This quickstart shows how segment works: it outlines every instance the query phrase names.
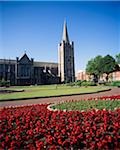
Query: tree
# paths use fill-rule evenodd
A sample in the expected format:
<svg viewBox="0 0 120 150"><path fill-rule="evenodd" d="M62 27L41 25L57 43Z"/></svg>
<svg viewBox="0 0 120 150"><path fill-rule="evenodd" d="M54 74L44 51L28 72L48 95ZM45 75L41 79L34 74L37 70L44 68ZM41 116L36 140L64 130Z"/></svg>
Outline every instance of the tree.
<svg viewBox="0 0 120 150"><path fill-rule="evenodd" d="M94 76L94 79L93 79L96 83L100 77L101 73L102 75L103 69L102 71L103 66L101 65L103 60L102 56L99 55L97 56L93 59L92 58L89 62L88 60L88 63L86 67L86 72L89 74Z"/></svg>
<svg viewBox="0 0 120 150"><path fill-rule="evenodd" d="M120 53L115 56L116 60L117 63L120 64Z"/></svg>
<svg viewBox="0 0 120 150"><path fill-rule="evenodd" d="M94 73L94 70L95 66L94 59L92 59L88 61L86 68L86 72L91 75L95 74Z"/></svg>
<svg viewBox="0 0 120 150"><path fill-rule="evenodd" d="M96 82L104 72L105 74L106 72L107 77L106 75L106 81L108 81L109 74L115 71L119 70L119 68L118 64L112 56L108 55L107 55L104 57L103 57L99 55L97 56L93 59L92 58L89 62L88 60L88 63L86 67L86 72L89 74L94 76L95 83ZM120 56L118 53L117 57L118 63L120 58Z"/></svg>
<svg viewBox="0 0 120 150"><path fill-rule="evenodd" d="M96 74L99 79L100 77L100 76L103 72L103 65L102 67L103 61L103 57L100 55L99 55L94 58L95 68L95 74Z"/></svg>
<svg viewBox="0 0 120 150"><path fill-rule="evenodd" d="M116 69L117 64L115 60L112 56L108 55L107 55L103 58L102 67L103 67L102 72L107 74L106 79L107 82L108 80L108 78L109 74L117 70Z"/></svg>

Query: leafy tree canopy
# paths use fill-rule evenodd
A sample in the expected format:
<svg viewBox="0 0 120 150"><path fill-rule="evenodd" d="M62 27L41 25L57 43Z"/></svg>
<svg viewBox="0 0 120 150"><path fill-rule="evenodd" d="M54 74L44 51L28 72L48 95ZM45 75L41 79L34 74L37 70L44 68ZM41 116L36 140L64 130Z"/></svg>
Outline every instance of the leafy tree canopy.
<svg viewBox="0 0 120 150"><path fill-rule="evenodd" d="M119 65L120 64L120 53L116 55L116 61Z"/></svg>
<svg viewBox="0 0 120 150"><path fill-rule="evenodd" d="M86 72L91 75L95 75L93 76L96 77L99 79L102 74L105 73L107 74L107 76L106 80L108 80L108 75L112 72L117 70L118 68L118 66L115 60L112 56L108 55L107 55L104 57L103 57L100 55L96 56L93 60L92 58L89 62L88 60L88 63L86 67Z"/></svg>
<svg viewBox="0 0 120 150"><path fill-rule="evenodd" d="M102 63L103 67L103 73L109 74L110 73L116 70L116 66L117 64L115 60L112 56L108 55L107 54L104 58L103 56L103 65Z"/></svg>
<svg viewBox="0 0 120 150"><path fill-rule="evenodd" d="M103 56L99 55L97 56L93 59L92 58L89 62L88 60L88 63L86 67L86 72L91 75L95 75L100 76L100 75L102 72L102 60L103 62L102 57Z"/></svg>

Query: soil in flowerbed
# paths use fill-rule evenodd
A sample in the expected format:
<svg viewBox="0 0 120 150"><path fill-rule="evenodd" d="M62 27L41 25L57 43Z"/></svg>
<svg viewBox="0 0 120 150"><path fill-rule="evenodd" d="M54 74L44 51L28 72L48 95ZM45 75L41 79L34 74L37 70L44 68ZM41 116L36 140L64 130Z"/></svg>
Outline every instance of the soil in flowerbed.
<svg viewBox="0 0 120 150"><path fill-rule="evenodd" d="M106 149L110 150L115 148L116 150L120 148L120 109L118 108L115 110L97 110L93 109L89 111L65 111L67 112L61 111L49 111L47 108L47 104L38 105L37 105L9 108L4 108L0 110L0 149L21 149L40 150L47 149L56 150L56 149L60 150L73 149L71 150L84 149L90 149L88 150L99 149L97 150Z"/></svg>

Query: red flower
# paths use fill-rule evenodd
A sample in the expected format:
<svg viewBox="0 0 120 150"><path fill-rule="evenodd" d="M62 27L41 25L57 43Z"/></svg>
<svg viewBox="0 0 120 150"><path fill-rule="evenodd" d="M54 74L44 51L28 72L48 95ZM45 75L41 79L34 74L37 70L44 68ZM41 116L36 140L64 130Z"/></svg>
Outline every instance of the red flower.
<svg viewBox="0 0 120 150"><path fill-rule="evenodd" d="M34 105L21 107L11 108L4 108L0 110L0 149L7 149L11 150L16 149L31 149L29 150L50 149L52 150L57 149L91 149L89 150L96 149L100 150L103 149L119 149L119 145L120 133L119 134L120 126L119 122L120 118L120 107L113 111L103 110L97 110L99 111L93 110L84 112L76 111L70 111L66 112L60 111L56 111L54 112L47 110L47 104L40 105ZM116 99L120 99L120 95L116 96L99 98L103 100L107 99L111 100Z"/></svg>

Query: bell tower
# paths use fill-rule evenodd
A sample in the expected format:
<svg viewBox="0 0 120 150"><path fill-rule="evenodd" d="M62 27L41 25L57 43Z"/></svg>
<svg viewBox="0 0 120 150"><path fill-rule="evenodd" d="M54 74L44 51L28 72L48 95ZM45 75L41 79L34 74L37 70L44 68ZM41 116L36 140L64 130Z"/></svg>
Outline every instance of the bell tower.
<svg viewBox="0 0 120 150"><path fill-rule="evenodd" d="M68 32L67 30L67 26L66 22L64 22L63 31L62 41L60 43L58 47L58 56L59 54L58 58L59 56L58 69L58 74L60 78L61 82L65 83L74 82L75 80L75 74L74 59L74 44L73 40L71 43L69 40Z"/></svg>

